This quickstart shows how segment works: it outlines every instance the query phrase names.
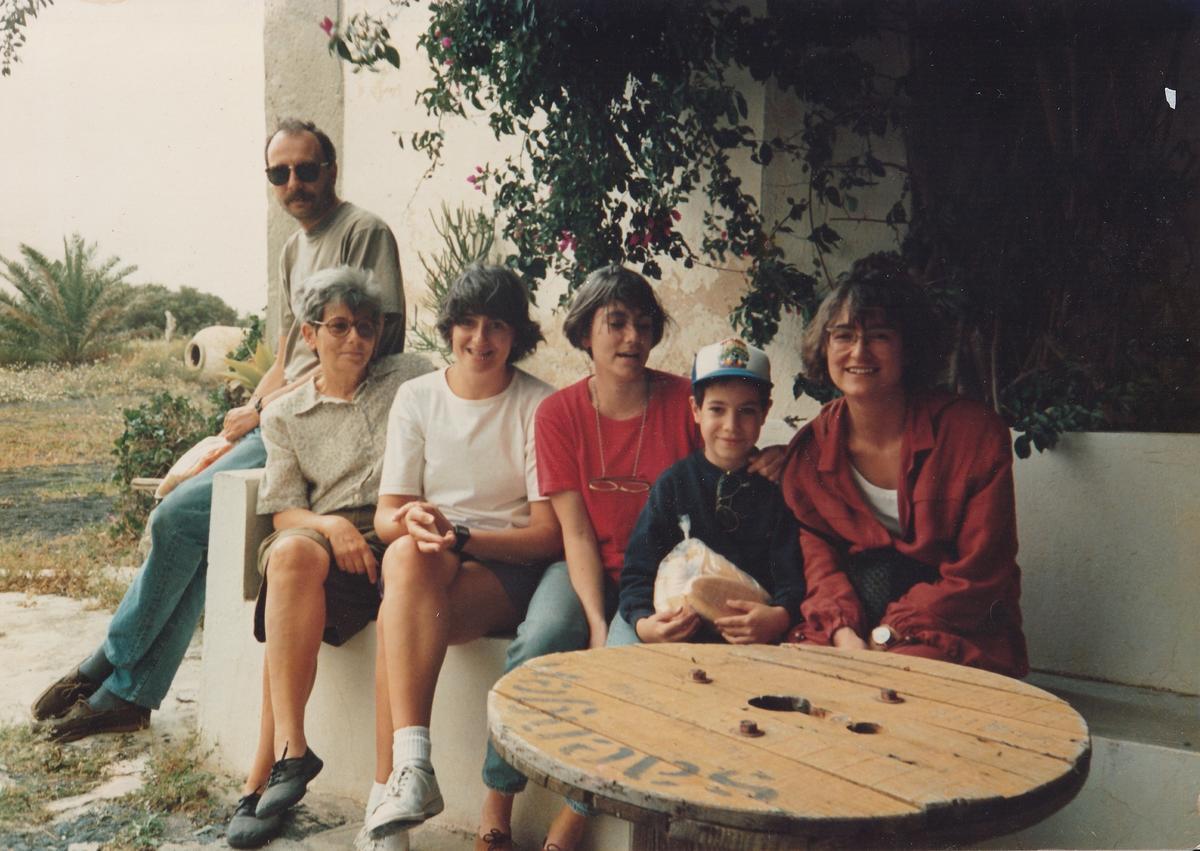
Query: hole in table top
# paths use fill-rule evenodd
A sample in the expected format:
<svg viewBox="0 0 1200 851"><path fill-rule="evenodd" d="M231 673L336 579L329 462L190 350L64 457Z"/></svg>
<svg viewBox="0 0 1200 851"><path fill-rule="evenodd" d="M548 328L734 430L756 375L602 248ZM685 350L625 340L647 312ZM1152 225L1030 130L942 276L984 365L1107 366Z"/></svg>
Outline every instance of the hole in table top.
<svg viewBox="0 0 1200 851"><path fill-rule="evenodd" d="M812 710L811 702L807 698L785 695L764 695L751 698L747 701L751 706L771 711L798 712L810 714Z"/></svg>
<svg viewBox="0 0 1200 851"><path fill-rule="evenodd" d="M845 725L847 729L854 733L863 734L874 734L880 731L880 725L870 722L853 721Z"/></svg>

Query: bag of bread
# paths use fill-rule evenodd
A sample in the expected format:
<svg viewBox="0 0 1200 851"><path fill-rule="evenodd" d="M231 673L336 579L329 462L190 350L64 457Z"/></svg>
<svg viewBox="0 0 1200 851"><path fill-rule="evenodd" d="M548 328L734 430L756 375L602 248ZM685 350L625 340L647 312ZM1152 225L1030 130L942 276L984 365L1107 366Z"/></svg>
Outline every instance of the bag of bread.
<svg viewBox="0 0 1200 851"><path fill-rule="evenodd" d="M674 610L686 602L706 621L711 622L721 617L739 613L727 606L725 601L732 598L766 603L770 596L756 580L698 539L690 538L690 519L688 515L681 515L679 525L685 536L660 562L654 590L654 606L657 613Z"/></svg>

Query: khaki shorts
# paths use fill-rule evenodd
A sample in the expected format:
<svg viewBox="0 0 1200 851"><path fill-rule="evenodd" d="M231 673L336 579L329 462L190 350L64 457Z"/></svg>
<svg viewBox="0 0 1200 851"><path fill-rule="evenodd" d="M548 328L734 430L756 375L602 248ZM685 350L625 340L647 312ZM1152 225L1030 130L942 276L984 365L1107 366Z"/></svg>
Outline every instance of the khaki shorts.
<svg viewBox="0 0 1200 851"><path fill-rule="evenodd" d="M337 568L329 540L317 530L299 527L275 531L263 541L258 551L258 569L263 578L256 603L253 628L255 637L259 642L265 642L265 608L268 583L266 569L272 547L279 540L294 536L303 536L321 545L329 556L330 568L324 584L325 598L325 621L323 641L334 646L340 646L375 619L381 598L379 588L364 574L347 573ZM330 513L350 520L364 537L380 565L386 548L376 535L373 527L374 507L365 507Z"/></svg>

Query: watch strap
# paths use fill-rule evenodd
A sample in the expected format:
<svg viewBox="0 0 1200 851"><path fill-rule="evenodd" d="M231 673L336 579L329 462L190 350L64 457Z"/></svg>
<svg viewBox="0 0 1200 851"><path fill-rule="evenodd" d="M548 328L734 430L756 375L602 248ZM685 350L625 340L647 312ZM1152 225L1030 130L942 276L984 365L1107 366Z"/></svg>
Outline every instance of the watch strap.
<svg viewBox="0 0 1200 851"><path fill-rule="evenodd" d="M452 548L453 552L461 554L470 540L471 535L471 531L469 527L463 524L454 524L453 529L455 536L455 542Z"/></svg>

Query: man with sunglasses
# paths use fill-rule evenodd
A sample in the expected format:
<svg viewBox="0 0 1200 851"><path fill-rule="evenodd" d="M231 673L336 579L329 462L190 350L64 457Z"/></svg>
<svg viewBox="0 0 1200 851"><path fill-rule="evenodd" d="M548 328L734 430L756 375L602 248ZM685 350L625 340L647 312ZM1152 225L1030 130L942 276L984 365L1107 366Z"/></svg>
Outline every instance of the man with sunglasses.
<svg viewBox="0 0 1200 851"><path fill-rule="evenodd" d="M775 484L746 470L771 404L770 364L764 351L733 337L698 350L692 372L692 410L705 446L668 468L655 482L626 548L617 619L609 633L609 644L696 640L723 640L733 644L777 643L797 621L805 587L796 521ZM688 516L689 536L708 546L758 581L770 596L766 603L734 598L711 600L706 612L724 611L709 624L703 623L690 604L657 613L654 608L654 589L660 563L684 537L680 518Z"/></svg>
<svg viewBox="0 0 1200 851"><path fill-rule="evenodd" d="M151 549L110 623L104 643L74 669L49 686L34 703L31 714L51 739L64 743L100 733L143 729L165 696L182 661L204 607L206 566L213 476L222 471L262 468L267 456L258 428L263 407L316 374L316 358L303 342L293 305L302 303L304 281L320 270L347 265L368 271L380 293L385 320L374 357L402 352L404 339L404 300L396 240L384 222L370 213L338 199L335 189L337 171L336 152L328 136L310 122L288 119L281 122L265 143L266 175L281 206L301 225L285 245L280 261L281 298L272 299L272 326L280 330L276 359L251 396L250 402L227 413L222 434L237 445L208 469L177 486L152 513L149 522Z"/></svg>
<svg viewBox="0 0 1200 851"><path fill-rule="evenodd" d="M292 306L301 300L304 281L320 270L345 265L369 271L382 296L384 320L376 358L403 351L405 302L396 240L387 224L372 213L336 197L337 153L329 137L312 123L285 118L268 138L264 152L266 176L281 207L301 225L285 244L279 262L279 297L272 300L269 325L281 334L274 363L254 393L249 404L228 413L223 434L232 440L257 427L263 401L279 388L292 385L315 367L315 358L300 342L300 326Z"/></svg>

